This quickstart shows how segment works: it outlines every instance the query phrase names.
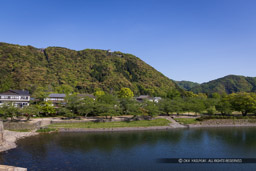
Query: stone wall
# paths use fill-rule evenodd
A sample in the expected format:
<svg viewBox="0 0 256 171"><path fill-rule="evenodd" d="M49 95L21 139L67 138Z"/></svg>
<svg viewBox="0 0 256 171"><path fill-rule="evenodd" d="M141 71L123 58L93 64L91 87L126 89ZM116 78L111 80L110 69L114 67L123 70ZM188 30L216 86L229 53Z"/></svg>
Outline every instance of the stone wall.
<svg viewBox="0 0 256 171"><path fill-rule="evenodd" d="M41 121L36 122L32 123L24 122L10 122L8 121L3 123L5 129L8 130L20 130L29 129L27 130L39 129L41 126Z"/></svg>

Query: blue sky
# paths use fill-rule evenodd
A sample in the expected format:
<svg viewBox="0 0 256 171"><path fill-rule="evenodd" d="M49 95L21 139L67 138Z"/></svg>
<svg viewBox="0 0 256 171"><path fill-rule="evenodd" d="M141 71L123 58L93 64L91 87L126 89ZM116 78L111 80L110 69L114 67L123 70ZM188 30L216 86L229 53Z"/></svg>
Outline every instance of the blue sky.
<svg viewBox="0 0 256 171"><path fill-rule="evenodd" d="M59 46L77 50L89 48L102 49L109 49L134 54L168 77L175 80L187 80L201 83L231 74L250 76L256 76L256 1L254 0L21 0L0 0L0 41L3 42L25 45L31 45L40 48L44 48L50 46Z"/></svg>

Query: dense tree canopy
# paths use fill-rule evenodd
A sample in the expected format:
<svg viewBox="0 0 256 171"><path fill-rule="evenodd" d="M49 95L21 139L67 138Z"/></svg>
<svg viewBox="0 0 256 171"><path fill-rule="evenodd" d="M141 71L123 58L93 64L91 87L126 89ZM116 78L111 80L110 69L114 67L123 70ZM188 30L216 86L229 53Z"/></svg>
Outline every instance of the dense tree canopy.
<svg viewBox="0 0 256 171"><path fill-rule="evenodd" d="M232 106L232 108L236 111L241 111L244 116L248 114L250 112L255 112L256 110L256 95L253 93L238 93L236 94L231 94L230 97L230 102Z"/></svg>
<svg viewBox="0 0 256 171"><path fill-rule="evenodd" d="M56 108L49 102L42 101L20 109L15 107L11 103L7 103L0 107L0 115L5 118L11 118L12 120L17 116L23 115L27 117L28 121L32 115L45 116L51 116L60 115L69 118L77 116L104 116L106 118L119 115L133 115L134 117L141 116L153 117L162 114L168 114L166 115L175 114L184 114L188 113L212 115L216 114L229 115L234 111L239 112L244 116L248 114L256 114L256 93L235 93L228 95L222 95L213 94L208 97L202 93L192 97L180 96L170 98L166 97L155 103L151 98L143 101L138 101L134 98L124 98L119 96L119 94L111 94L107 93L96 97L95 99L88 96L82 97L75 94L67 96L65 100L67 105L61 104Z"/></svg>
<svg viewBox="0 0 256 171"><path fill-rule="evenodd" d="M32 93L38 93L39 89L43 89L48 92L55 92L69 94L73 92L84 93L92 93L97 89L101 89L106 92L119 91L123 87L131 88L135 95L146 94L164 97L169 89L173 88L182 91L174 82L138 58L132 55L119 52L109 52L106 50L101 50L89 49L78 51L57 47L49 47L45 49L38 49L31 46L21 46L4 43L0 43L0 92L10 89L24 89L28 90Z"/></svg>
<svg viewBox="0 0 256 171"><path fill-rule="evenodd" d="M191 90L192 88L199 85L199 83L192 82L188 81L176 81L177 84L182 88L187 91Z"/></svg>
<svg viewBox="0 0 256 171"><path fill-rule="evenodd" d="M225 94L227 93L228 94L242 92L256 92L256 77L248 77L233 75L228 75L228 76L221 78L205 83L193 87L188 91L192 91L195 93L205 93L209 95L213 93Z"/></svg>

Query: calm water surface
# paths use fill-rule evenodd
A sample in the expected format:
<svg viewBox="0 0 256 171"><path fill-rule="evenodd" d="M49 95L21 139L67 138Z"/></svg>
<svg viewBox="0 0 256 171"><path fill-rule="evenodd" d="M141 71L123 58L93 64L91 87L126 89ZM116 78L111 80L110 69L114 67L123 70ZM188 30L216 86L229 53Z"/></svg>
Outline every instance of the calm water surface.
<svg viewBox="0 0 256 171"><path fill-rule="evenodd" d="M107 170L198 170L256 170L256 164L170 164L157 163L155 159L162 158L240 158L256 158L256 128L203 128L198 129L181 129L165 131L126 132L88 133L61 133L45 134L27 138L18 141L18 148L6 152L0 153L0 164L11 165L28 168L28 170Z"/></svg>

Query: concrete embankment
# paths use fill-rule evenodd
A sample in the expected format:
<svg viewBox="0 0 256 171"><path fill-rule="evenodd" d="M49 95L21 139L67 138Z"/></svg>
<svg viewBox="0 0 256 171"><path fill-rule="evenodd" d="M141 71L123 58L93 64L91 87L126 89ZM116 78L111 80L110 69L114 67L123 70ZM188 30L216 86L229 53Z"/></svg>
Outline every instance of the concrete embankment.
<svg viewBox="0 0 256 171"><path fill-rule="evenodd" d="M4 122L0 121L0 152L9 150L15 148L17 147L15 146L17 146L15 142L19 139L35 135L39 134L38 133L31 131L33 132L19 132L4 130L3 123Z"/></svg>
<svg viewBox="0 0 256 171"><path fill-rule="evenodd" d="M1 146L0 147L0 152L9 150L17 147L16 142L19 138L20 139L27 137L33 136L39 134L35 132L19 132L4 130L3 133L3 141Z"/></svg>
<svg viewBox="0 0 256 171"><path fill-rule="evenodd" d="M188 127L191 128L198 128L203 127L201 128L212 127L244 127L256 127L256 120L244 119L212 119L208 120L202 121L196 124L189 124Z"/></svg>
<svg viewBox="0 0 256 171"><path fill-rule="evenodd" d="M14 122L8 121L3 123L5 131L6 130L23 130L27 129L28 130L32 130L40 128L42 124L41 121L29 121L31 122L22 121Z"/></svg>
<svg viewBox="0 0 256 171"><path fill-rule="evenodd" d="M156 118L163 118L169 120L171 123L168 125L172 128L187 128L187 126L181 124L176 121L171 117L168 117L160 116Z"/></svg>
<svg viewBox="0 0 256 171"><path fill-rule="evenodd" d="M16 132L4 130L3 122L1 120L0 122L0 152L6 151L15 148L17 146L15 142L19 139L22 138L38 134L34 132ZM26 168L16 167L12 166L0 165L0 171L27 171L27 169Z"/></svg>
<svg viewBox="0 0 256 171"><path fill-rule="evenodd" d="M27 171L27 169L25 168L10 166L4 165L0 165L0 171Z"/></svg>

